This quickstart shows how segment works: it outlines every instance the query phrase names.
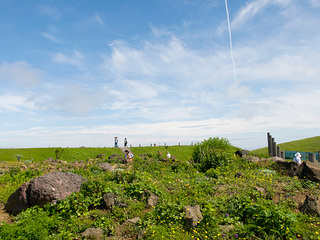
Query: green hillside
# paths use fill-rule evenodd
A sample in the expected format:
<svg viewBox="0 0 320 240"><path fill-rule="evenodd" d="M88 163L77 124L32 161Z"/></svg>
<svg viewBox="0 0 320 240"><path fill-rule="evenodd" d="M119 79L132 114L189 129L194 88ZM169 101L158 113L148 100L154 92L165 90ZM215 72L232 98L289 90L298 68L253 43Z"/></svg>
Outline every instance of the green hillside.
<svg viewBox="0 0 320 240"><path fill-rule="evenodd" d="M320 151L320 136L315 136L317 137L314 137L298 140L288 142L284 143L277 144L281 149L283 151L291 151L310 152L316 152ZM252 153L257 154L267 154L268 150L268 148L267 147L258 149L252 151Z"/></svg>

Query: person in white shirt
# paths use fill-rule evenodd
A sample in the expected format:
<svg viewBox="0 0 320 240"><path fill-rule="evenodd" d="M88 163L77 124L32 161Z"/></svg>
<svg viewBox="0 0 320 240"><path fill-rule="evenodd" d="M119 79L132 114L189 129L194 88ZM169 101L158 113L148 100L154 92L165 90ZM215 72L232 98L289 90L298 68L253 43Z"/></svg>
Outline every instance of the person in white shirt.
<svg viewBox="0 0 320 240"><path fill-rule="evenodd" d="M168 151L167 153L167 158L170 159L171 159L171 155Z"/></svg>
<svg viewBox="0 0 320 240"><path fill-rule="evenodd" d="M297 164L301 164L301 155L298 151L295 155L294 159L293 160L293 161L299 163Z"/></svg>

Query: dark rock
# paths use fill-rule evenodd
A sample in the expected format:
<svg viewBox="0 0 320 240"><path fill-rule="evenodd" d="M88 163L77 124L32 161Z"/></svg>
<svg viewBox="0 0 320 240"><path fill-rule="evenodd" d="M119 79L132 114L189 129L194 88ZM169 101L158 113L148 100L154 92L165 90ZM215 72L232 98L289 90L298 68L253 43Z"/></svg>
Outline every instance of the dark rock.
<svg viewBox="0 0 320 240"><path fill-rule="evenodd" d="M241 158L246 156L249 152L250 151L243 150L239 150L235 152L235 155L241 157Z"/></svg>
<svg viewBox="0 0 320 240"><path fill-rule="evenodd" d="M12 194L9 197L5 205L4 209L9 213L14 215L15 216L21 212L25 210L30 207L28 199L27 191L29 183L24 183Z"/></svg>
<svg viewBox="0 0 320 240"><path fill-rule="evenodd" d="M305 161L299 166L298 170L297 175L300 179L307 179L314 182L320 182L320 166L315 163L309 162L310 161Z"/></svg>
<svg viewBox="0 0 320 240"><path fill-rule="evenodd" d="M278 161L274 162L277 164L277 171L282 171L287 175L293 177L293 176L297 176L299 168L299 164L295 162L291 161L276 160Z"/></svg>
<svg viewBox="0 0 320 240"><path fill-rule="evenodd" d="M196 226L203 218L199 205L195 205L197 206L186 206L185 209L186 219L186 223L185 223L187 228L192 228Z"/></svg>
<svg viewBox="0 0 320 240"><path fill-rule="evenodd" d="M28 208L36 205L42 207L46 204L57 200L61 200L72 194L74 192L80 191L81 184L86 180L81 176L73 173L67 172L68 173L60 172L53 172L36 178L27 183L22 184L8 199L7 203L5 205L5 210L9 213L15 215Z"/></svg>
<svg viewBox="0 0 320 240"><path fill-rule="evenodd" d="M306 214L316 215L319 216L320 214L320 202L318 197L316 196L307 196L304 203L303 204L300 208L300 211Z"/></svg>
<svg viewBox="0 0 320 240"><path fill-rule="evenodd" d="M82 237L86 237L87 239L98 240L102 239L103 234L103 230L100 228L90 228L86 229L82 234Z"/></svg>
<svg viewBox="0 0 320 240"><path fill-rule="evenodd" d="M119 197L115 194L111 193L106 193L103 197L104 205L106 209L111 209L113 206L117 205L117 197Z"/></svg>

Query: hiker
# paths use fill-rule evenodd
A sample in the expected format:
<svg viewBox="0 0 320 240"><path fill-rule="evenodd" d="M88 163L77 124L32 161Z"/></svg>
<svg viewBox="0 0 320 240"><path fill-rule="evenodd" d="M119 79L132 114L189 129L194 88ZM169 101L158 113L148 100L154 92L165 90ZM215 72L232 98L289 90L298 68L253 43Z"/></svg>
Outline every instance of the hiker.
<svg viewBox="0 0 320 240"><path fill-rule="evenodd" d="M125 138L124 141L124 147L127 147L127 138Z"/></svg>
<svg viewBox="0 0 320 240"><path fill-rule="evenodd" d="M297 164L301 164L301 155L298 151L295 155L294 159L293 160L293 161L299 163Z"/></svg>
<svg viewBox="0 0 320 240"><path fill-rule="evenodd" d="M114 145L115 143L114 147L117 148L118 146L118 137L114 137L115 142Z"/></svg>
<svg viewBox="0 0 320 240"><path fill-rule="evenodd" d="M132 162L133 160L132 159L134 155L127 150L125 150L125 158L126 162Z"/></svg>
<svg viewBox="0 0 320 240"><path fill-rule="evenodd" d="M167 153L167 158L170 159L171 159L171 155L168 151Z"/></svg>

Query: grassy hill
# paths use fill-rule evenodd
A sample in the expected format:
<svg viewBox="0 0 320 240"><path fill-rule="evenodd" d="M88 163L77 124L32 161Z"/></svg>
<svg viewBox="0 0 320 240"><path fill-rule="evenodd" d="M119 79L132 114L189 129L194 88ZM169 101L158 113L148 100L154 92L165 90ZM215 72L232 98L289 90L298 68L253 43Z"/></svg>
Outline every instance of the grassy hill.
<svg viewBox="0 0 320 240"><path fill-rule="evenodd" d="M277 144L281 149L283 151L291 151L310 152L316 152L320 151L320 136L316 136L316 137L307 138L305 139L292 141L284 143ZM268 152L268 148L266 147L264 148L262 148L251 151L254 154L267 154Z"/></svg>

